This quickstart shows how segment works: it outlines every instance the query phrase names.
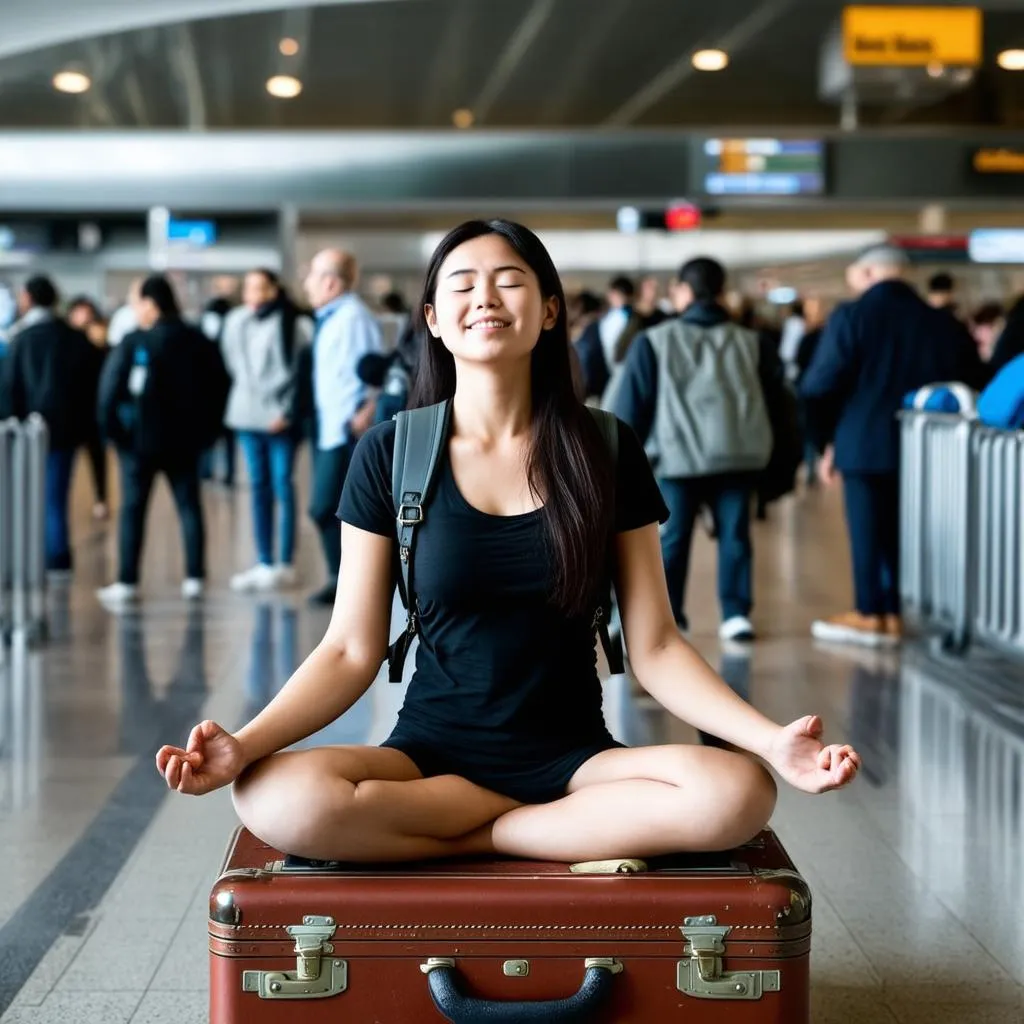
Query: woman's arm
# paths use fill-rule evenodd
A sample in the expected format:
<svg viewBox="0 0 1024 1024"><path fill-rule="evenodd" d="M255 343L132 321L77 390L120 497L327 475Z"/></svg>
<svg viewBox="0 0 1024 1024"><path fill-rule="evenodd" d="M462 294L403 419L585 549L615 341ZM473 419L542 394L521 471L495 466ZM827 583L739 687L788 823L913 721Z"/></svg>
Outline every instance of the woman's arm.
<svg viewBox="0 0 1024 1024"><path fill-rule="evenodd" d="M625 641L631 667L643 688L672 714L699 729L764 758L781 728L737 696L680 634L671 611L665 581L658 528L652 525L617 535L619 577L616 584Z"/></svg>
<svg viewBox="0 0 1024 1024"><path fill-rule="evenodd" d="M391 564L393 539L342 524L343 565L330 624L323 640L301 665L278 695L259 715L235 734L241 745L246 765L287 747L324 728L351 707L371 685L387 652L393 591Z"/></svg>

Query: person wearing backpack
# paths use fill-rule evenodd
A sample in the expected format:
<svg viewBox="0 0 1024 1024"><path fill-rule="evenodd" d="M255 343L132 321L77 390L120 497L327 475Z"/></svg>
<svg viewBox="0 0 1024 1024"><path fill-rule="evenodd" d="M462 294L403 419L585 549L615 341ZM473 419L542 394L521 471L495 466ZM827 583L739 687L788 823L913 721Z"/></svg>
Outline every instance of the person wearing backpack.
<svg viewBox="0 0 1024 1024"><path fill-rule="evenodd" d="M94 430L95 401L102 358L83 333L73 328L55 314L59 293L47 277L37 276L27 281L19 297L20 320L4 364L5 384L0 390L0 419L8 415L23 419L35 412L43 418L49 431L46 470L45 548L47 569L54 574L66 575L73 568L68 523L68 504L76 450L87 442Z"/></svg>
<svg viewBox="0 0 1024 1024"><path fill-rule="evenodd" d="M762 759L795 787L813 794L844 786L856 776L861 760L849 746L821 743L822 722L812 715L780 727L738 697L679 634L667 598L657 531L667 512L642 449L630 427L583 404L574 392L564 295L554 264L538 237L520 224L470 221L446 235L431 259L418 316L425 344L411 410L369 429L356 446L340 502L342 569L327 635L266 708L234 734L211 720L195 725L184 747L163 746L154 760L169 789L197 796L230 784L242 823L273 848L306 857L377 863L476 854L574 861L733 848L755 836L771 815L777 791L765 766L740 752L689 745L628 748L609 736L594 648L609 579L614 578L631 665L640 683L672 713ZM416 664L395 729L382 745L284 750L344 715L371 686L387 653L397 568L409 609L405 637L419 636ZM397 676L408 642L392 647L391 679Z"/></svg>
<svg viewBox="0 0 1024 1024"><path fill-rule="evenodd" d="M753 601L753 556L750 527L750 505L758 484L758 474L768 466L774 446L769 408L775 407L775 391L782 388L781 370L776 347L768 337L734 323L721 303L727 278L723 266L710 258L696 258L682 266L675 289L675 303L682 314L651 329L632 343L613 407L614 412L632 426L647 447L671 516L662 536L663 560L672 608L681 630L689 627L683 610L693 529L701 506L706 505L714 516L719 550L718 587L722 613L720 638L740 643L756 639L750 617Z"/></svg>
<svg viewBox="0 0 1024 1024"><path fill-rule="evenodd" d="M180 518L186 557L186 578L182 586L183 597L195 600L203 595L205 571L204 528L200 498L199 459L221 429L230 383L220 352L198 329L184 322L172 286L164 276L154 275L142 282L133 306L141 329L128 335L109 356L101 378L98 415L102 429L118 450L121 473L122 504L119 519L119 580L97 592L103 604L116 608L136 599L148 501L157 473L167 477Z"/></svg>
<svg viewBox="0 0 1024 1024"><path fill-rule="evenodd" d="M301 351L310 344L313 332L312 321L299 313L272 270L262 268L248 272L243 283L243 306L229 313L223 331L222 350L232 384L225 417L226 426L237 433L246 460L252 495L252 510L258 560L253 567L232 577L230 584L235 591L263 591L297 584L294 557L296 533L294 463L299 437L297 370ZM279 510L279 545L276 563L274 546L275 502Z"/></svg>

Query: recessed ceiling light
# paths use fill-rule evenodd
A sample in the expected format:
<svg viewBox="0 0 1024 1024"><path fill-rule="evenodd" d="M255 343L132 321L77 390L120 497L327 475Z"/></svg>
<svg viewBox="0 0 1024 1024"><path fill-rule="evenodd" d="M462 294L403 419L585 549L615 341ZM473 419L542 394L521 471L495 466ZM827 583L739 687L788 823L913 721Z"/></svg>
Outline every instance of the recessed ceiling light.
<svg viewBox="0 0 1024 1024"><path fill-rule="evenodd" d="M90 89L92 82L88 75L77 71L64 70L56 74L53 79L54 88L64 93L77 94L84 93Z"/></svg>
<svg viewBox="0 0 1024 1024"><path fill-rule="evenodd" d="M692 58L692 63L695 69L709 72L720 71L726 68L729 63L728 54L718 49L706 49L695 52Z"/></svg>
<svg viewBox="0 0 1024 1024"><path fill-rule="evenodd" d="M267 91L274 97L288 99L297 97L302 91L303 85L296 77L285 75L278 75L269 79L266 84Z"/></svg>
<svg viewBox="0 0 1024 1024"><path fill-rule="evenodd" d="M1008 49L999 53L997 57L997 62L999 66L1005 70L1012 71L1020 71L1024 70L1024 49Z"/></svg>
<svg viewBox="0 0 1024 1024"><path fill-rule="evenodd" d="M475 116L472 111L466 108L461 108L454 111L452 118L453 123L457 128L466 129L472 127L475 122Z"/></svg>
<svg viewBox="0 0 1024 1024"><path fill-rule="evenodd" d="M298 54L300 49L300 43L294 38L287 37L282 39L279 44L279 49L280 53L286 56L294 56Z"/></svg>

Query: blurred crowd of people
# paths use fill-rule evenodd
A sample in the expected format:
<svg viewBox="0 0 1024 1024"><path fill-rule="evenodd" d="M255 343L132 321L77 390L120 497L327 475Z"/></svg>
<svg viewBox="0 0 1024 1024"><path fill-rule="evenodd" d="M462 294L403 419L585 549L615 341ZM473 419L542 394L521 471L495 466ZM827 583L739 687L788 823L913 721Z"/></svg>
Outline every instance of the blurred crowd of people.
<svg viewBox="0 0 1024 1024"><path fill-rule="evenodd" d="M883 647L900 643L903 632L899 601L899 435L897 414L909 392L931 384L957 382L979 392L1024 349L1024 297L1008 310L989 302L962 319L955 301L955 280L945 272L932 277L923 296L909 281L911 265L904 251L885 245L871 247L851 263L845 276L851 298L830 309L813 296L778 307L727 290L725 269L711 259L693 260L684 265L663 298L656 279L646 278L638 287L626 276L612 279L603 300L585 291L569 300L580 387L587 401L615 412L633 427L646 445L672 516L662 531L663 563L680 629L688 629L684 606L691 540L695 523L703 520L720 547L718 580L723 640L744 642L754 639L750 511L762 517L768 503L794 490L800 463L808 487L842 478L854 573L854 609L819 619L812 626L819 640ZM757 436L772 437L768 450L758 447Z"/></svg>
<svg viewBox="0 0 1024 1024"><path fill-rule="evenodd" d="M664 292L657 277L615 276L602 297L582 290L568 299L573 362L580 398L615 412L644 442L672 516L662 532L663 562L680 629L689 626L684 607L692 533L700 521L718 542L723 640L754 640L751 515L764 516L769 503L795 490L801 463L806 487L842 474L855 574L855 610L815 623L820 638L882 646L900 640L898 600L898 437L895 415L908 389L953 379L979 390L1024 348L1024 297L1008 308L989 301L962 318L950 274L933 275L923 296L909 284L907 255L888 246L874 246L851 264L846 275L852 298L830 311L814 296L778 307L727 289L726 268L706 257L687 262ZM186 567L183 594L192 599L204 593L205 561L201 479L234 483L236 447L242 451L251 490L254 562L231 578L231 588L244 593L297 586L295 462L300 445L308 441L313 458L309 513L322 545L327 580L310 598L317 604L333 604L341 555L336 509L355 444L368 429L406 407L416 372L421 331L400 295L390 294L373 310L357 293L359 270L354 254L330 248L314 256L298 302L272 269L254 268L240 282L224 279L193 324L186 320L171 282L160 274L134 280L126 303L107 320L97 303L83 295L63 304L51 280L35 276L21 288L0 348L0 416L42 414L50 431L45 513L48 568L58 575L72 571L68 501L75 454L84 448L92 469L95 517L108 516L107 445L116 448L121 472L118 578L98 594L112 608L137 600L148 500L157 474L167 478L180 516Z"/></svg>
<svg viewBox="0 0 1024 1024"><path fill-rule="evenodd" d="M242 450L251 490L255 564L231 577L231 588L243 592L295 587L299 582L295 567L297 524L294 470L298 446L308 441L313 455L313 479L309 513L320 535L328 579L310 598L316 604L333 604L341 556L336 506L355 442L370 426L406 403L416 353L407 309L399 296L389 294L376 312L357 294L358 266L352 253L331 249L317 254L303 283L304 301L295 302L272 269L255 268L239 283L223 282L194 323L185 317L170 279L158 274L132 281L127 301L107 319L95 301L81 296L63 304L55 284L45 276L31 277L18 292L0 347L0 417L41 414L50 429L46 478L46 560L52 579L67 576L74 570L68 524L68 506L75 455L84 447L93 470L96 518L108 516L107 446L116 449L121 475L117 580L98 592L102 603L115 608L137 600L148 501L157 475L166 476L179 514L186 562L182 594L191 600L204 594L206 562L200 480L214 478L222 461L224 484L234 484L236 447Z"/></svg>

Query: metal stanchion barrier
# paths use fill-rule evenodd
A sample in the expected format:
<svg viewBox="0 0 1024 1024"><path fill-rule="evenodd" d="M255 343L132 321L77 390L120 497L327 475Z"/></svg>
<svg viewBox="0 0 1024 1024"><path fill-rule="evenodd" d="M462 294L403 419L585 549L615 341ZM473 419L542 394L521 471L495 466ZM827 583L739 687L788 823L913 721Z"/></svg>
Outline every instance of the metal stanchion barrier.
<svg viewBox="0 0 1024 1024"><path fill-rule="evenodd" d="M973 521L971 445L974 422L959 416L922 412L901 413L901 595L906 613L924 625L944 630L948 647L964 651L970 640L973 568L972 533Z"/></svg>
<svg viewBox="0 0 1024 1024"><path fill-rule="evenodd" d="M48 445L48 432L44 421L33 414L23 424L13 419L0 424L0 638L7 642L14 635L22 636L30 643L43 641L47 634L45 538L45 482Z"/></svg>
<svg viewBox="0 0 1024 1024"><path fill-rule="evenodd" d="M974 560L976 567L973 628L978 639L1024 654L1024 496L1024 433L978 427L972 439L972 458L975 464L976 486L974 490Z"/></svg>
<svg viewBox="0 0 1024 1024"><path fill-rule="evenodd" d="M27 633L30 642L44 642L48 636L46 537L46 472L49 450L49 433L44 419L32 415L26 422L26 481L27 485L26 560Z"/></svg>
<svg viewBox="0 0 1024 1024"><path fill-rule="evenodd" d="M19 427L17 420L0 421L0 661L3 657L3 641L10 635L13 625L12 595L13 591L13 539L14 481L12 465L12 457Z"/></svg>

